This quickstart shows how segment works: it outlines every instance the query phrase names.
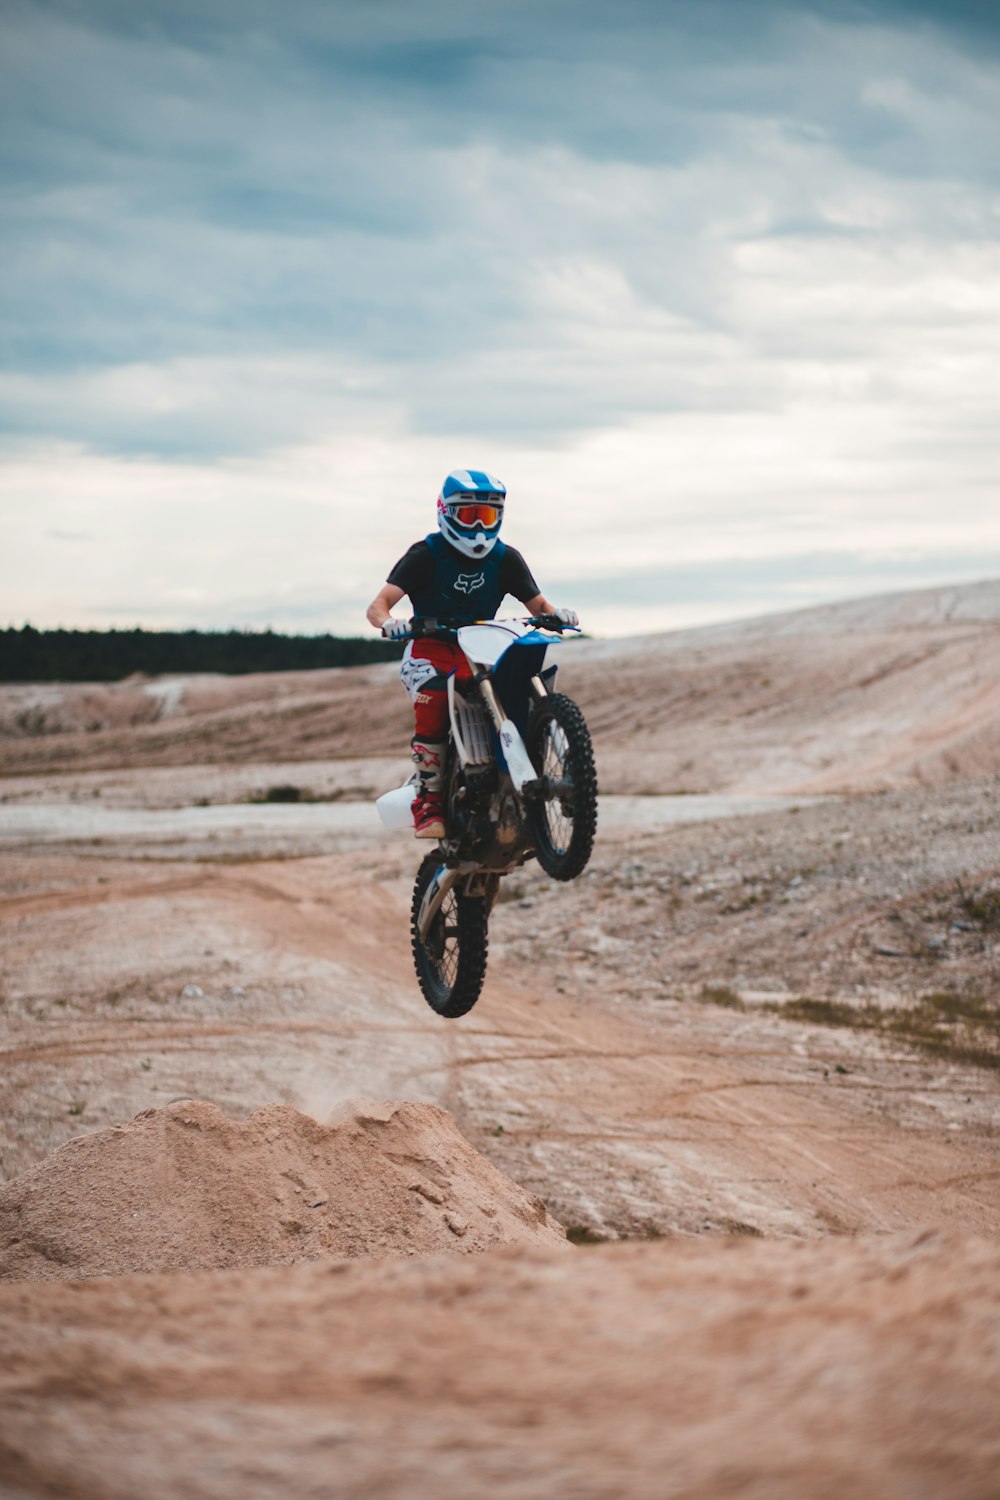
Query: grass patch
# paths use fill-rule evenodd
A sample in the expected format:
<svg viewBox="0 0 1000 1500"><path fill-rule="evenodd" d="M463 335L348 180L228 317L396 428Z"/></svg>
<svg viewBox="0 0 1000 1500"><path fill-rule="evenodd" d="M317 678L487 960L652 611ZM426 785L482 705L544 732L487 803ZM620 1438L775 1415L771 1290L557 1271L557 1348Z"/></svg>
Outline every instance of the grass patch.
<svg viewBox="0 0 1000 1500"><path fill-rule="evenodd" d="M286 851L264 852L258 851L244 853L222 852L215 854L198 854L189 861L194 864L217 865L237 865L279 862L289 862L312 857L309 852L299 853L290 853Z"/></svg>
<svg viewBox="0 0 1000 1500"><path fill-rule="evenodd" d="M252 805L303 803L307 804L332 803L347 799L349 794L345 790L337 788L325 794L316 793L293 784L279 784L271 787L262 793L247 798L247 802ZM360 788L357 793L357 800L364 800L370 795L374 795L370 788Z"/></svg>
<svg viewBox="0 0 1000 1500"><path fill-rule="evenodd" d="M648 1242L660 1241L669 1237L653 1221L644 1221L635 1230L623 1236L627 1239L635 1239Z"/></svg>
<svg viewBox="0 0 1000 1500"><path fill-rule="evenodd" d="M713 1005L730 1010L739 1011L745 1010L744 1003L738 994L726 986L702 986L697 997L700 1003Z"/></svg>
<svg viewBox="0 0 1000 1500"><path fill-rule="evenodd" d="M738 914L751 909L761 903L769 901L772 897L770 891L758 891L752 890L746 894L733 900L721 908L722 915Z"/></svg>
<svg viewBox="0 0 1000 1500"><path fill-rule="evenodd" d="M967 892L960 881L956 881L960 907L968 920L983 932L1000 932L1000 891L988 891Z"/></svg>
<svg viewBox="0 0 1000 1500"><path fill-rule="evenodd" d="M567 1240L573 1244L582 1246L606 1243L608 1237L597 1232L587 1225L572 1224L567 1226L565 1232Z"/></svg>
<svg viewBox="0 0 1000 1500"><path fill-rule="evenodd" d="M914 1005L905 1008L884 1010L872 1004L855 1006L841 1002L800 997L785 1003L770 1003L764 1008L785 1019L869 1032L890 1040L900 1042L946 1061L1000 1070L1000 1002L976 995L953 992L937 992L920 996Z"/></svg>
<svg viewBox="0 0 1000 1500"><path fill-rule="evenodd" d="M735 1237L754 1238L764 1238L763 1232L756 1226L746 1222L722 1216L715 1219L715 1224L728 1234Z"/></svg>
<svg viewBox="0 0 1000 1500"><path fill-rule="evenodd" d="M801 997L787 1002L769 1002L766 1008L787 1018L807 1023L861 1029L869 1029L872 1018L881 1014L874 1006L856 1007L847 1003Z"/></svg>
<svg viewBox="0 0 1000 1500"><path fill-rule="evenodd" d="M277 803L297 803L306 799L306 795L301 787L290 784L271 785L261 796L249 799L256 804Z"/></svg>

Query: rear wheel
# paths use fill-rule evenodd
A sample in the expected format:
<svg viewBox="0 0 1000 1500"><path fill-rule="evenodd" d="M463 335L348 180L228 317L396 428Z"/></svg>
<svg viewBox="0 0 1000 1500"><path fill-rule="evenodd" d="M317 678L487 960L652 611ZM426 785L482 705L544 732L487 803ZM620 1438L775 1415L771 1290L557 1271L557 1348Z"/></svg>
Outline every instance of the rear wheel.
<svg viewBox="0 0 1000 1500"><path fill-rule="evenodd" d="M442 866L440 853L426 855L418 870L413 892L411 915L411 935L415 969L422 993L433 1010L446 1018L457 1018L467 1013L479 998L486 973L488 938L487 913L484 898L467 896L454 887L448 891L424 938L419 934L419 915L427 889Z"/></svg>
<svg viewBox="0 0 1000 1500"><path fill-rule="evenodd" d="M562 694L551 694L536 705L528 725L527 748L541 784L539 792L528 803L527 812L538 861L547 874L556 880L567 881L579 876L590 859L597 825L597 780L590 737L583 714L574 701Z"/></svg>

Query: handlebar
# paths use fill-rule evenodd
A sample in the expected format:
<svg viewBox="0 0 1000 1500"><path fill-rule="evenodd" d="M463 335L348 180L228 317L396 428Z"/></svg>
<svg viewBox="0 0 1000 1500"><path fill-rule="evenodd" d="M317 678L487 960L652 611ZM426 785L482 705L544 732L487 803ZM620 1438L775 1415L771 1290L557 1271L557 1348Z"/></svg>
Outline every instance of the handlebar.
<svg viewBox="0 0 1000 1500"><path fill-rule="evenodd" d="M460 629L472 623L491 624L503 624L504 620L488 620L473 622L444 617L426 617L414 616L410 621L409 638L452 639ZM579 627L565 625L555 614L543 614L530 617L524 617L518 622L524 624L549 630L560 635L566 632L578 631Z"/></svg>

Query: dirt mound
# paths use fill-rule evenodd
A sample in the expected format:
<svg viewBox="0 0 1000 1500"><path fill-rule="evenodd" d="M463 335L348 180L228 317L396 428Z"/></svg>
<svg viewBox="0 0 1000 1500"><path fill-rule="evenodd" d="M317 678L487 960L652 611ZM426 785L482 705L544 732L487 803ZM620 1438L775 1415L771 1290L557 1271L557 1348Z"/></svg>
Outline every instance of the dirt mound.
<svg viewBox="0 0 1000 1500"><path fill-rule="evenodd" d="M977 1500L997 1495L1000 1251L983 1241L926 1235L796 1244L740 1241L606 1246L560 1255L514 1246L478 1257L270 1269L0 1288L0 1317L5 1329L0 1426L8 1482L24 1493L73 1497L147 1495L252 1500L280 1494L454 1500L470 1497L741 1497L746 1500L930 1497Z"/></svg>
<svg viewBox="0 0 1000 1500"><path fill-rule="evenodd" d="M76 1138L0 1191L0 1280L40 1279L291 1263L329 1257L398 1256L443 1251L472 1252L509 1242L564 1246L567 1242L541 1202L508 1179L463 1139L448 1113L429 1104L351 1102L328 1127L287 1106L271 1103L237 1123L206 1102L183 1101L145 1111L128 1124Z"/></svg>

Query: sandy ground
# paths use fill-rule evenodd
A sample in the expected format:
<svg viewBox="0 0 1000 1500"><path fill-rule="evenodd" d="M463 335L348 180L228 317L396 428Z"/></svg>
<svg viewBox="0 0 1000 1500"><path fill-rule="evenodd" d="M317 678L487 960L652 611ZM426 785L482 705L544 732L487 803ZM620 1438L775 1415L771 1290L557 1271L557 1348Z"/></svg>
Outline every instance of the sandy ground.
<svg viewBox="0 0 1000 1500"><path fill-rule="evenodd" d="M0 1191L0 1280L27 1280L292 1263L303 1260L427 1254L444 1249L472 1253L514 1241L568 1250L568 1241L541 1201L516 1186L464 1140L447 1113L427 1104L351 1101L328 1126L280 1104L266 1105L238 1123L203 1101L180 1100L163 1109L147 1109L126 1125L77 1137Z"/></svg>
<svg viewBox="0 0 1000 1500"><path fill-rule="evenodd" d="M110 691L119 721L79 727L80 689L6 689L0 815L0 1015L5 1083L0 1154L3 1265L14 1283L0 1290L5 1460L12 1495L842 1495L993 1496L999 1457L1000 1107L996 1014L1000 995L1000 707L995 698L1000 586L985 585L650 641L634 648L635 681L619 644L567 647L566 685L589 704L608 801L590 871L567 889L528 869L507 879L491 924L491 966L481 1001L464 1021L443 1023L424 1006L410 971L406 911L417 854L409 840L381 833L361 799L399 780L396 689L385 670L190 683L158 696L133 683ZM375 1152L356 1099L384 1100L393 1135ZM344 758L319 759L310 734L333 714ZM318 802L261 804L270 787L291 785ZM366 714L381 758L358 758L358 727ZM125 723L129 694L142 693L158 714Z"/></svg>
<svg viewBox="0 0 1000 1500"><path fill-rule="evenodd" d="M479 1256L368 1263L336 1261L288 1268L0 1287L0 1311L8 1331L0 1428L10 1444L7 1479L18 1495L257 1497L331 1495L469 1497L748 1497L759 1500L925 1497L983 1500L995 1495L1000 1449L996 1412L996 1330L1000 1309L1000 1256L995 1245L948 1236L861 1241L601 1247L577 1254L506 1249Z"/></svg>

